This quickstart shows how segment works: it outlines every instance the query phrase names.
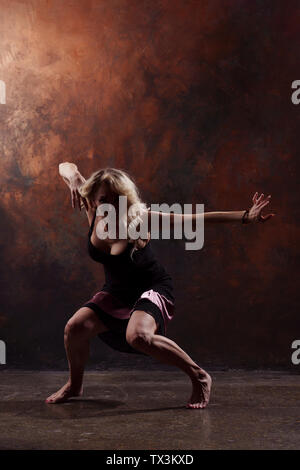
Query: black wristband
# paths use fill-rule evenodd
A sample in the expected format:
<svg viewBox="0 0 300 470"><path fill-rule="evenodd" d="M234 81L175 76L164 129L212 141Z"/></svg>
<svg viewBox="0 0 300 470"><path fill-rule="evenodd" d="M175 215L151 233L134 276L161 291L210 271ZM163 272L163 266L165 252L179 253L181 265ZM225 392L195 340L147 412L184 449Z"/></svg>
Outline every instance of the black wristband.
<svg viewBox="0 0 300 470"><path fill-rule="evenodd" d="M242 218L242 223L245 224L247 223L245 217L245 216L249 214L249 209L245 210L245 211Z"/></svg>

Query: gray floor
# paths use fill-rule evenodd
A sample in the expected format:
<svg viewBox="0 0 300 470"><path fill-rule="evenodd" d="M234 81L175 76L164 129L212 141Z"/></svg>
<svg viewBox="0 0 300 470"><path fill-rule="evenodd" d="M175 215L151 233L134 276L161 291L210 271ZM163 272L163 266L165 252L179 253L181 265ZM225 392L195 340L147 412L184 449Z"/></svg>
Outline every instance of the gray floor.
<svg viewBox="0 0 300 470"><path fill-rule="evenodd" d="M183 372L171 370L87 371L85 377L85 396L61 405L45 405L44 399L64 384L68 372L39 372L2 370L0 390L0 449L104 449L108 450L143 449L147 450L160 449L176 450L199 449L300 449L300 384L299 375L286 372L246 371L211 372L214 381L210 405L204 410L191 410L184 408L192 387Z"/></svg>

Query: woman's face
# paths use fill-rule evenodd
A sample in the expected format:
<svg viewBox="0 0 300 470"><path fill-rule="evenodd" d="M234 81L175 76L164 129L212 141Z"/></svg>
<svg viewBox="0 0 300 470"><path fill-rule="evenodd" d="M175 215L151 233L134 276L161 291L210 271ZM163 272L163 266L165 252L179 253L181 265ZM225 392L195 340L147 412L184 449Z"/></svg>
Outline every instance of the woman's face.
<svg viewBox="0 0 300 470"><path fill-rule="evenodd" d="M117 194L112 191L107 183L102 183L98 190L95 193L93 201L95 206L96 210L103 204L109 204L115 207L115 218L113 213L110 213L113 218L110 223L115 224L116 233L108 238L111 240L115 240L116 236L118 239L119 233L119 198ZM98 215L101 219L107 218L109 207L103 207L103 211L100 216L98 211ZM102 227L103 232L107 232L108 228L107 224Z"/></svg>
<svg viewBox="0 0 300 470"><path fill-rule="evenodd" d="M118 211L118 195L112 191L111 190L108 184L104 182L95 193L93 201L96 208L96 209L102 204L110 204L114 206L117 213Z"/></svg>

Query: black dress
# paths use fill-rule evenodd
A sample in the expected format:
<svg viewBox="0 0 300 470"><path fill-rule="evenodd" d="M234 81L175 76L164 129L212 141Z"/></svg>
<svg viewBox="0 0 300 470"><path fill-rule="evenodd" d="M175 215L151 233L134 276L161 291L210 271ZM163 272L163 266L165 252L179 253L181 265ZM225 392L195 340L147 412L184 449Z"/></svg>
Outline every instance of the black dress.
<svg viewBox="0 0 300 470"><path fill-rule="evenodd" d="M143 354L130 346L126 340L126 328L132 313L136 310L141 310L146 312L154 318L158 326L157 334L165 336L168 323L173 318L175 307L172 278L158 261L152 249L151 239L145 247L134 252L131 259L130 254L134 244L129 242L123 252L117 255L108 254L100 250L93 245L90 239L94 228L96 213L95 214L88 235L88 253L93 260L103 265L105 274L105 282L100 291L94 294L83 306L91 308L99 317L109 331L97 335L108 345L120 351Z"/></svg>

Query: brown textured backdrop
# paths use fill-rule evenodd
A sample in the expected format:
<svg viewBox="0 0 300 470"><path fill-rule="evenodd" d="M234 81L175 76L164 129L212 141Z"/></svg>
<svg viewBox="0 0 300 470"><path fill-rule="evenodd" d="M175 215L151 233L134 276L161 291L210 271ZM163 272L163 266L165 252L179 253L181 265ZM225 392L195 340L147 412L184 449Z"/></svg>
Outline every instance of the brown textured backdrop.
<svg viewBox="0 0 300 470"><path fill-rule="evenodd" d="M58 163L73 160L85 176L104 166L124 168L135 177L147 202L205 203L205 211L247 209L255 190L273 195L270 208L279 214L265 226L219 225L205 227L205 247L197 252L185 251L183 241L154 241L156 253L173 276L177 298L176 316L169 329L169 336L174 339L204 366L227 367L291 367L291 342L300 338L299 317L299 244L298 149L300 107L291 102L291 82L299 78L299 28L300 10L298 1L243 0L0 0L0 79L6 83L6 104L0 104L1 166L1 274L0 339L7 341L7 366L32 367L66 367L62 329L67 320L103 283L102 268L87 257L86 249L87 222L85 214L72 211L68 189L58 175ZM132 356L116 353L96 339L92 347L91 364L135 364Z"/></svg>

